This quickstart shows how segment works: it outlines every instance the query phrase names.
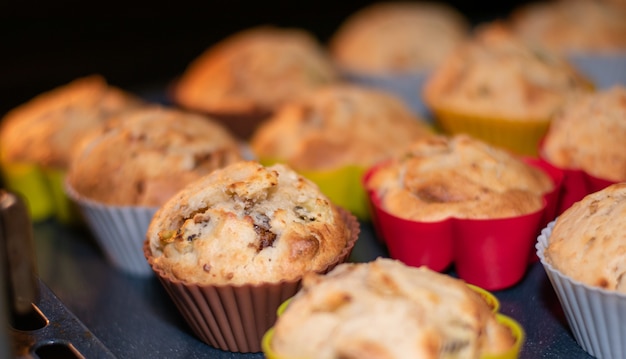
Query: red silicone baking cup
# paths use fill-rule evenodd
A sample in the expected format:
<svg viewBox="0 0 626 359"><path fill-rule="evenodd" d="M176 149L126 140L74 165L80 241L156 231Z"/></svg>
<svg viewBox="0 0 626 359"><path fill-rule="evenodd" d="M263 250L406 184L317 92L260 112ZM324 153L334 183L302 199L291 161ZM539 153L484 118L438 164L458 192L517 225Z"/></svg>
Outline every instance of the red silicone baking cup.
<svg viewBox="0 0 626 359"><path fill-rule="evenodd" d="M373 224L378 235L387 246L390 256L412 266L426 266L437 271L444 271L454 263L458 276L467 282L489 290L498 290L513 286L522 279L530 262L537 260L533 247L538 234L542 228L554 218L563 176L563 172L543 161L532 158L524 158L526 162L541 169L551 177L555 188L544 196L544 205L540 210L521 216L488 220L451 218L436 222L421 222L403 219L387 212L380 206L380 200L373 189L367 185L367 181L376 170L385 164L380 164L370 169L364 176L365 186L368 190Z"/></svg>

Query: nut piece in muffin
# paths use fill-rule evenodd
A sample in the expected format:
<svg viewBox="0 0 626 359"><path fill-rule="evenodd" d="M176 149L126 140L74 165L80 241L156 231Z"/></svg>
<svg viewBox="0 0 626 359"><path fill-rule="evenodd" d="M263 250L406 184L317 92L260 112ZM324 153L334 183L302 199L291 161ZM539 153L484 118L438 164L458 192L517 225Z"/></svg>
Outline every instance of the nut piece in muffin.
<svg viewBox="0 0 626 359"><path fill-rule="evenodd" d="M496 355L511 350L516 340L510 329L497 321L496 316L482 298L462 281L430 270L425 267L418 268L407 266L399 261L380 258L368 263L343 263L324 276L316 275L305 275L302 289L289 303L283 314L277 320L269 347L280 357L294 358L477 358L490 354Z"/></svg>
<svg viewBox="0 0 626 359"><path fill-rule="evenodd" d="M459 44L469 35L469 24L462 14L452 7L443 3L423 1L414 2L395 1L374 3L359 10L346 19L331 39L329 47L331 56L339 67L346 70L367 73L389 74L390 73L403 74L429 71L437 65Z"/></svg>
<svg viewBox="0 0 626 359"><path fill-rule="evenodd" d="M351 230L337 208L323 195L315 185L284 165L265 167L254 161L242 161L217 170L186 187L167 202L155 215L147 232L152 267L168 276L187 283L203 285L229 285L271 283L295 279L310 271L322 271L335 261L348 245Z"/></svg>
<svg viewBox="0 0 626 359"><path fill-rule="evenodd" d="M336 73L325 51L314 36L304 30L295 28L281 28L270 26L260 26L241 31L230 36L209 48L192 62L184 72L175 87L174 96L175 102L186 108L213 114L270 114L275 108L289 99L300 96L313 89L336 80Z"/></svg>
<svg viewBox="0 0 626 359"><path fill-rule="evenodd" d="M372 174L367 185L380 200L381 207L395 216L406 219L427 222L441 221L448 218L489 219L520 216L540 210L544 205L543 195L555 188L552 180L546 173L526 163L516 156L506 151L469 136L463 134L450 137L441 136L425 138L414 142L399 156L389 162L382 165Z"/></svg>
<svg viewBox="0 0 626 359"><path fill-rule="evenodd" d="M561 273L575 280L590 286L618 292L626 293L626 223L624 219L626 215L626 183L617 183L597 192L588 195L578 202L574 204L557 218L549 239L548 245L545 250L545 260Z"/></svg>
<svg viewBox="0 0 626 359"><path fill-rule="evenodd" d="M141 108L112 118L98 129L93 131L78 147L68 172L68 183L79 196L107 205L158 207L187 184L218 168L243 159L239 143L225 128L208 117L175 109L154 105Z"/></svg>
<svg viewBox="0 0 626 359"><path fill-rule="evenodd" d="M552 120L542 145L542 156L550 163L560 168L580 170L595 177L610 180L615 182L626 181L626 153L623 148L626 141L626 88L622 86L616 86L611 88L592 93L573 96Z"/></svg>
<svg viewBox="0 0 626 359"><path fill-rule="evenodd" d="M540 46L561 54L566 54L585 52L608 53L613 52L626 51L626 8L607 1L573 0L552 0L554 1L531 2L521 6L513 11L510 20L514 32L524 40L532 44Z"/></svg>
<svg viewBox="0 0 626 359"><path fill-rule="evenodd" d="M336 84L321 88L301 99L292 101L283 106L273 117L259 127L251 139L251 149L260 158L279 159L297 170L327 170L349 165L369 166L395 153L405 145L418 138L432 134L431 130L425 122L410 111L399 99L385 92L356 85Z"/></svg>

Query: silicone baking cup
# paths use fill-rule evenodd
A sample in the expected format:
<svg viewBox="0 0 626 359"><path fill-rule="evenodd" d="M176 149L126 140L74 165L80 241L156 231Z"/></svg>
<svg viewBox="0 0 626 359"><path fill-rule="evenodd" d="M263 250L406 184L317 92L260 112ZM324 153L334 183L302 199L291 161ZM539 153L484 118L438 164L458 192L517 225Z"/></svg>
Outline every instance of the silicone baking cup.
<svg viewBox="0 0 626 359"><path fill-rule="evenodd" d="M500 304L498 299L490 292L482 288L469 284L470 288L477 292L485 300L487 304L496 315L497 320L509 328L515 338L515 342L511 349L504 353L492 354L485 354L480 357L482 359L514 359L518 358L525 339L525 333L522 326L515 320L509 317L499 313ZM272 327L267 330L262 339L262 349L267 359L296 359L281 356L274 352L271 346L272 339L274 332L274 328ZM287 309L290 301L289 298L279 306L277 312L277 317L281 316Z"/></svg>
<svg viewBox="0 0 626 359"><path fill-rule="evenodd" d="M526 162L541 169L551 177L554 183L554 190L544 195L544 206L539 210L522 216L494 219L467 219L451 218L436 222L426 222L412 221L395 216L382 208L380 200L373 189L368 189L373 224L378 236L386 245L390 256L412 266L426 266L437 271L444 271L454 263L455 269L459 277L467 282L489 290L498 290L513 286L523 278L529 263L537 260L533 248L538 233L555 216L563 175L560 170L538 159L526 158ZM383 163L370 169L363 178L365 188L368 188L367 181Z"/></svg>
<svg viewBox="0 0 626 359"><path fill-rule="evenodd" d="M125 206L118 206L103 204L89 199L78 194L69 184L65 182L65 190L67 194L76 204L83 217L86 224L110 264L114 267L126 273L136 276L149 276L153 273L146 261L143 251L143 244L148 226L159 207Z"/></svg>
<svg viewBox="0 0 626 359"><path fill-rule="evenodd" d="M325 195L335 204L351 212L360 220L369 220L370 216L367 194L363 186L362 179L367 169L365 166L347 165L336 169L328 170L297 170L297 172L306 178L314 182ZM281 160L264 158L259 160L264 166L269 166L277 163L281 163Z"/></svg>
<svg viewBox="0 0 626 359"><path fill-rule="evenodd" d="M66 224L77 224L81 222L80 215L72 201L66 195L64 189L65 170L49 168L44 168L37 164L25 163L9 163L4 161L0 164L4 186L8 190L18 194L23 197L27 205L29 212L32 221L37 222L51 218L55 218L60 222Z"/></svg>
<svg viewBox="0 0 626 359"><path fill-rule="evenodd" d="M568 60L582 73L586 75L595 85L599 89L607 89L618 84L626 85L626 50L618 51L599 53L580 52L567 55Z"/></svg>
<svg viewBox="0 0 626 359"><path fill-rule="evenodd" d="M291 297L299 290L302 277L274 283L265 283L242 285L201 285L182 281L172 277L155 265L147 239L143 245L144 256L188 324L197 337L208 345L222 350L234 352L260 352L262 336L275 322L277 309L286 300ZM343 209L339 209L350 230L350 237L344 250L321 272L326 273L339 264L347 261L359 235L360 228L355 216Z"/></svg>
<svg viewBox="0 0 626 359"><path fill-rule="evenodd" d="M563 309L568 323L578 344L589 354L599 359L616 358L622 358L626 357L626 308L626 295L620 293L589 286L564 275L545 260L544 252L548 246L555 221L551 221L537 238L536 252L554 289Z"/></svg>

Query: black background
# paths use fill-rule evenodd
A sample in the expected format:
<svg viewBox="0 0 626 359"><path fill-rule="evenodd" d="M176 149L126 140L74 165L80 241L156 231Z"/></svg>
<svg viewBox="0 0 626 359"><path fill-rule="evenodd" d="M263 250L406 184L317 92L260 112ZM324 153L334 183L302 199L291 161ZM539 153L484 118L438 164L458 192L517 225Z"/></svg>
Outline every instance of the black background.
<svg viewBox="0 0 626 359"><path fill-rule="evenodd" d="M310 31L324 44L346 16L373 1L356 0L282 1L277 0L255 1L234 0L224 1L192 1L188 0L152 1L111 0L107 1L69 0L36 1L28 0L0 0L0 115L40 93L78 77L94 73L102 74L110 83L134 92L140 92L147 87L163 84L180 74L191 60L212 44L236 31L252 26L264 24L301 27ZM465 14L473 24L505 16L523 1L448 1Z"/></svg>

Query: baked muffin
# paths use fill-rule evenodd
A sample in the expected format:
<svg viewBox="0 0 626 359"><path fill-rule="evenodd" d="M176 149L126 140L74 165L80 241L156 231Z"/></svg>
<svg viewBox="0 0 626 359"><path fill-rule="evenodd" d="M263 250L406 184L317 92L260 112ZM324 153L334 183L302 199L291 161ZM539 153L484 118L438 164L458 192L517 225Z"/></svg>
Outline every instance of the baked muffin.
<svg viewBox="0 0 626 359"><path fill-rule="evenodd" d="M381 206L387 211L395 215L406 219L426 222L439 221L449 218L490 219L524 215L538 210L544 206L543 196L554 189L554 185L549 175L505 151L466 135L461 134L452 137L438 136L415 141L399 156L393 161L380 167L368 180L368 188L372 189L380 199Z"/></svg>
<svg viewBox="0 0 626 359"><path fill-rule="evenodd" d="M313 35L302 29L294 28L281 28L270 26L259 26L238 32L211 46L189 64L176 84L173 93L174 101L185 108L210 114L219 119L234 133L246 140L258 123L274 111L276 107L288 100L303 95L311 90L335 81L337 74L325 50Z"/></svg>
<svg viewBox="0 0 626 359"><path fill-rule="evenodd" d="M536 156L539 139L546 133L550 118L563 104L568 95L578 92L590 91L594 88L589 81L577 71L565 60L541 49L529 46L516 37L502 22L494 21L478 28L471 39L454 51L434 72L427 82L423 95L425 102L434 113L438 123L445 132L453 134L464 132L520 154Z"/></svg>
<svg viewBox="0 0 626 359"><path fill-rule="evenodd" d="M424 267L414 268L390 259L380 258L368 263L343 263L326 275L307 275L303 282L303 288L289 303L284 312L277 320L268 346L271 350L270 358L361 358L366 357L389 358L478 358L487 355L509 355L514 358L519 351L521 338L515 338L510 328L498 321L498 317L477 293L470 289L463 281L430 270Z"/></svg>
<svg viewBox="0 0 626 359"><path fill-rule="evenodd" d="M71 82L41 94L10 111L2 120L0 131L0 160L4 182L7 188L23 195L29 206L31 216L36 222L54 215L63 222L72 222L75 218L68 200L64 195L62 182L68 167L74 146L90 131L100 125L110 116L139 107L142 103L137 97L116 87L108 85L105 79L97 74L76 79Z"/></svg>
<svg viewBox="0 0 626 359"><path fill-rule="evenodd" d="M588 194L599 190L612 183L626 181L626 154L623 150L626 142L626 86L615 86L594 93L575 96L569 100L553 119L541 146L540 156L548 162L564 170L565 174L564 190L559 206L559 213Z"/></svg>
<svg viewBox="0 0 626 359"><path fill-rule="evenodd" d="M152 273L143 256L142 245L149 222L158 208L187 184L219 168L244 159L238 142L223 126L204 116L164 107L152 105L113 118L88 137L75 153L67 175L67 193L79 206L89 227L109 259L116 267L134 274L147 275Z"/></svg>
<svg viewBox="0 0 626 359"><path fill-rule="evenodd" d="M394 154L413 140L433 134L430 128L420 117L413 114L400 100L385 92L356 85L344 84L337 84L321 88L305 97L286 104L271 118L259 127L252 137L250 143L252 151L263 162L283 162L316 182L332 201L350 210L362 219L367 216L366 198L361 186L361 177L366 168Z"/></svg>
<svg viewBox="0 0 626 359"><path fill-rule="evenodd" d="M516 34L529 43L541 46L569 58L578 68L592 79L598 88L607 88L617 84L626 84L626 6L610 1L570 0L551 0L553 1L531 2L523 5L513 11L510 20Z"/></svg>
<svg viewBox="0 0 626 359"><path fill-rule="evenodd" d="M623 339L626 334L626 326L620 318L626 316L626 283L624 279L626 256L623 249L626 242L626 223L623 219L626 212L626 183L617 183L586 196L580 201L575 203L547 227L538 238L537 253L554 287L576 340L588 353L597 358L617 358L623 355Z"/></svg>
<svg viewBox="0 0 626 359"><path fill-rule="evenodd" d="M358 235L358 223L352 215L334 206L315 185L288 167L280 164L267 167L253 161L242 161L217 170L187 186L160 208L153 218L146 235L144 250L148 261L197 335L208 344L226 350L243 352L260 351L260 339L275 319L275 312L280 303L295 293L304 274L310 272L324 272L347 259ZM227 319L216 321L216 313L224 313Z"/></svg>
<svg viewBox="0 0 626 359"><path fill-rule="evenodd" d="M450 137L442 136L425 138L414 142L395 158L372 167L364 176L364 183L369 195L374 226L380 238L386 245L390 256L413 266L425 266L438 271L446 270L453 262L459 278L489 290L497 290L509 287L520 281L533 257L532 247L538 233L552 218L560 190L561 175L555 168L535 159L522 159L506 151L463 134Z"/></svg>
<svg viewBox="0 0 626 359"><path fill-rule="evenodd" d="M427 117L427 112L421 100L421 88L429 73L457 46L469 36L469 22L461 13L451 6L444 3L424 1L410 2L400 1L376 2L360 9L345 20L332 36L329 42L329 51L333 60L347 80L393 92L405 101L410 108L418 114Z"/></svg>

